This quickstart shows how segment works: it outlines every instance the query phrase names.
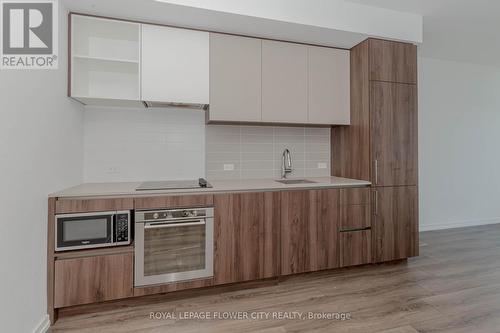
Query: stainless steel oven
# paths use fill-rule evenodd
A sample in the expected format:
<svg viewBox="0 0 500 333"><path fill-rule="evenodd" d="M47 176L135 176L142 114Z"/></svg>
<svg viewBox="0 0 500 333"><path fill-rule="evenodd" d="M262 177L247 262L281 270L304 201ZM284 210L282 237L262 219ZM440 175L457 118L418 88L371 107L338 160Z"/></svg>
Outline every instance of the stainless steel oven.
<svg viewBox="0 0 500 333"><path fill-rule="evenodd" d="M72 214L60 214L55 216L55 250L60 251L126 245L131 243L131 217L130 211L107 211L105 212L82 213Z"/></svg>
<svg viewBox="0 0 500 333"><path fill-rule="evenodd" d="M213 208L195 208L191 209L155 210L135 211L135 286L144 286L213 276Z"/></svg>

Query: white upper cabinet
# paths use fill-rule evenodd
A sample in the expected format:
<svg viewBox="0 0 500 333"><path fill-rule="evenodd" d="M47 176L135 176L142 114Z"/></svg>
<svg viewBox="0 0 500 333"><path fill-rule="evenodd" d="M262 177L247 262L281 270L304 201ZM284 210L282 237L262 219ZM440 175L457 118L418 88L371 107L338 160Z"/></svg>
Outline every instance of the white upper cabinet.
<svg viewBox="0 0 500 333"><path fill-rule="evenodd" d="M307 54L308 50L306 46L298 44L264 40L262 42L262 121L267 122L290 123L301 123L303 124L308 122L307 111L307 85L308 71Z"/></svg>
<svg viewBox="0 0 500 333"><path fill-rule="evenodd" d="M167 27L142 24L142 77L141 81L142 91L142 100L156 102L209 104L209 33L205 32Z"/></svg>
<svg viewBox="0 0 500 333"><path fill-rule="evenodd" d="M308 123L315 124L331 124L346 125L350 124L350 51L321 47L310 46L308 49Z"/></svg>
<svg viewBox="0 0 500 333"><path fill-rule="evenodd" d="M139 105L140 95L140 24L71 14L71 56L70 60L71 66L70 96L86 104L99 104L104 101L118 100L122 104L127 104L127 101Z"/></svg>
<svg viewBox="0 0 500 333"><path fill-rule="evenodd" d="M256 39L222 34L210 33L210 98L209 121L216 121L257 122L262 120L261 107L261 39Z"/></svg>

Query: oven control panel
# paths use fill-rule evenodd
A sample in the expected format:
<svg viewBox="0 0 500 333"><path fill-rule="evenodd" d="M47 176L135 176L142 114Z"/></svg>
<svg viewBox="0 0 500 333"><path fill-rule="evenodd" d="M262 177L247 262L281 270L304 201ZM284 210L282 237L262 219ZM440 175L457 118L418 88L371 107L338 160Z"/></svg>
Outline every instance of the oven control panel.
<svg viewBox="0 0 500 333"><path fill-rule="evenodd" d="M116 215L115 230L115 242L127 242L129 241L128 237L129 233L129 214L123 214L119 213Z"/></svg>

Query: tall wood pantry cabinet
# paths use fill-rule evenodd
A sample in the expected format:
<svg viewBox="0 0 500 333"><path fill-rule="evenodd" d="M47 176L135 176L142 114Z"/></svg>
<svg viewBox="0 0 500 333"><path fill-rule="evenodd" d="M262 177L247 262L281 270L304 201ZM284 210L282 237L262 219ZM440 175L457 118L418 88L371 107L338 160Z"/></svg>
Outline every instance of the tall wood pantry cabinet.
<svg viewBox="0 0 500 333"><path fill-rule="evenodd" d="M337 126L332 128L332 163L332 175L372 181L372 215L371 236L373 263L407 258L418 255L418 152L417 83L417 50L415 45L375 39L368 39L351 49L351 126Z"/></svg>

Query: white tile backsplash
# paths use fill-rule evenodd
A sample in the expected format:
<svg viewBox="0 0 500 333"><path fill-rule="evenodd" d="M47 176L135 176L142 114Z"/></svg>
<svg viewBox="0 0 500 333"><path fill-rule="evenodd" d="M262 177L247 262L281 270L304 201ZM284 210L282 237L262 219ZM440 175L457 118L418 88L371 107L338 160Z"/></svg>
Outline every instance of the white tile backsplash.
<svg viewBox="0 0 500 333"><path fill-rule="evenodd" d="M194 110L106 108L102 107L87 107L84 112L84 182L138 181L153 180L196 179L205 175L205 113ZM233 150L237 152L235 161L239 161L239 150L237 145ZM226 145L220 149L225 152L231 150Z"/></svg>
<svg viewBox="0 0 500 333"><path fill-rule="evenodd" d="M287 148L291 151L293 168L292 177L330 176L330 128L251 126L208 125L206 129L206 174L209 179L238 179L261 178L279 178L281 174L281 157L284 149ZM234 164L235 169L230 171L224 171L224 164ZM326 164L326 168L319 168L319 163Z"/></svg>

